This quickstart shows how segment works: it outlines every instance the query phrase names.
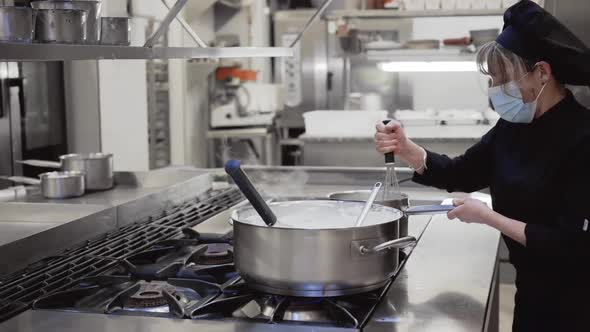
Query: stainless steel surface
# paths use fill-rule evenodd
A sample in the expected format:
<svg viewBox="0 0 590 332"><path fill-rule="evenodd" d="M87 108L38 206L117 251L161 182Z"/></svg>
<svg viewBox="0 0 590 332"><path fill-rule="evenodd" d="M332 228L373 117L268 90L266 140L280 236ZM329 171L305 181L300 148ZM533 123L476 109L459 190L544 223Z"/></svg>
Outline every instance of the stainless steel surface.
<svg viewBox="0 0 590 332"><path fill-rule="evenodd" d="M86 23L87 37L87 44L97 44L100 40L100 28L101 20L100 22L102 3L101 1L85 0L51 0L49 1L35 1L31 3L31 7L35 9L63 9L82 10L87 11L87 19Z"/></svg>
<svg viewBox="0 0 590 332"><path fill-rule="evenodd" d="M184 29L189 35L197 44L200 47L205 48L209 46L196 34L196 33L189 24L185 21L183 17L176 15L176 20L181 24ZM166 0L162 0L162 2L169 10L173 9L168 4Z"/></svg>
<svg viewBox="0 0 590 332"><path fill-rule="evenodd" d="M360 227L362 225L366 218L377 197L382 186L382 183L378 182L374 187L372 191L370 191L369 196L369 197L366 201L365 206L363 210L356 223L356 227Z"/></svg>
<svg viewBox="0 0 590 332"><path fill-rule="evenodd" d="M63 170L83 172L85 174L86 188L88 190L107 190L113 188L114 182L113 155L105 153L94 153L90 154L72 154L61 156L60 159Z"/></svg>
<svg viewBox="0 0 590 332"><path fill-rule="evenodd" d="M332 1L333 0L325 0L322 4L317 10L311 17L304 27L300 34L292 42L292 43L288 46L292 48L296 46L304 35L306 34L311 27L323 13L328 7Z"/></svg>
<svg viewBox="0 0 590 332"><path fill-rule="evenodd" d="M590 13L590 7L586 5L582 5L579 1L573 0L545 0L545 8L557 18L565 25L579 38L588 46L590 46L590 34L587 27L587 18ZM573 91L578 101L587 107L590 107L590 90L586 87L576 87Z"/></svg>
<svg viewBox="0 0 590 332"><path fill-rule="evenodd" d="M60 169L61 167L61 163L57 162L48 161L40 160L16 160L17 163L31 166L38 167L51 168Z"/></svg>
<svg viewBox="0 0 590 332"><path fill-rule="evenodd" d="M504 9L456 9L454 10L426 10L422 11L386 10L336 10L329 13L327 17L331 19L346 18L403 18L426 17L445 17L468 16L500 16L504 14Z"/></svg>
<svg viewBox="0 0 590 332"><path fill-rule="evenodd" d="M78 197L84 195L86 189L85 182L85 174L81 172L69 171L71 172L54 172L44 173L39 176L41 180L41 191L44 197L51 199L64 199Z"/></svg>
<svg viewBox="0 0 590 332"><path fill-rule="evenodd" d="M196 59L219 58L245 58L268 57L291 57L294 53L293 49L287 48L263 47L194 48L170 47L161 47L149 48L145 47L77 45L33 44L2 43L0 50L0 60L5 61L57 61L80 60L96 60L107 59L111 60L152 59Z"/></svg>
<svg viewBox="0 0 590 332"><path fill-rule="evenodd" d="M451 332L484 331L487 318L486 314L493 287L496 267L497 251L500 237L498 232L486 226L480 225L469 225L457 222L451 222L443 216L435 216L405 266L397 277L384 300L379 306L364 330L374 332L397 331L395 332L424 331Z"/></svg>
<svg viewBox="0 0 590 332"><path fill-rule="evenodd" d="M160 24L159 28L156 31L146 42L143 47L151 48L156 45L161 37L167 32L169 27L172 22L178 15L189 0L178 0L174 5L169 11Z"/></svg>
<svg viewBox="0 0 590 332"><path fill-rule="evenodd" d="M101 17L101 36L100 40L102 45L121 45L126 46L130 45L130 35L131 29L130 22L130 18L124 17Z"/></svg>
<svg viewBox="0 0 590 332"><path fill-rule="evenodd" d="M27 191L26 187L22 186L15 186L17 187L12 187L0 190L0 202L8 202L12 201L26 197L27 193Z"/></svg>
<svg viewBox="0 0 590 332"><path fill-rule="evenodd" d="M499 29L487 29L485 30L471 30L470 33L473 44L478 47L483 45L489 42L495 41L498 36L500 32Z"/></svg>
<svg viewBox="0 0 590 332"><path fill-rule="evenodd" d="M274 74L277 83L283 84L285 95L285 110L277 116L277 125L282 128L304 128L304 122L302 114L308 111L325 109L329 106L327 102L328 66L327 50L325 41L328 37L325 22L318 22L312 26L308 32L293 49L293 57L279 61L275 61ZM314 14L315 10L298 10L294 11L279 11L274 14L274 23L275 45L285 47L291 45L299 33Z"/></svg>
<svg viewBox="0 0 590 332"><path fill-rule="evenodd" d="M171 319L155 317L111 316L96 314L74 313L39 310L35 311L28 311L15 318L0 325L0 331L21 332L78 332L82 331L89 332L117 332L122 331L160 332L164 331L175 332L193 332L197 331L216 332L275 332L279 330L278 325L272 324L259 324L236 321L224 321L202 320L196 321L181 319ZM345 332L351 330L346 328L322 327L307 327L299 325L281 325L280 332Z"/></svg>
<svg viewBox="0 0 590 332"><path fill-rule="evenodd" d="M57 253L76 244L113 229L117 226L116 208L98 205L87 204L81 205L51 204L13 203L0 203L0 253L0 275L8 274L23 268L29 264Z"/></svg>
<svg viewBox="0 0 590 332"><path fill-rule="evenodd" d="M34 24L33 17L33 12L30 8L20 7L0 7L0 41L25 42L30 42L33 40Z"/></svg>
<svg viewBox="0 0 590 332"><path fill-rule="evenodd" d="M86 42L87 38L86 22L87 18L87 12L82 10L56 9L40 9L35 11L36 15L35 26L35 40L44 43L57 43L82 44Z"/></svg>
<svg viewBox="0 0 590 332"><path fill-rule="evenodd" d="M253 208L249 207L237 211L232 214L234 234L235 267L251 288L274 294L305 297L331 297L363 293L382 287L394 276L399 264L399 250L392 250L377 252L361 252L362 247L371 248L398 238L398 220L404 215L397 209L381 207L382 211L391 217L391 221L382 224L334 229L303 229L257 226L243 221L244 216L255 214ZM348 209L362 209L364 204L360 202L319 201L317 209L331 205L334 212L344 205ZM295 202L276 202L269 205L275 211L283 207L290 208ZM301 208L308 205L314 208L313 201L305 201ZM281 224L280 215L277 225Z"/></svg>
<svg viewBox="0 0 590 332"><path fill-rule="evenodd" d="M408 233L421 240L389 290L386 297L368 323L362 330L367 332L382 331L464 332L483 331L487 319L486 314L494 276L494 266L499 233L481 225L468 225L447 220L444 216L437 216L430 222L431 217L412 215ZM333 332L358 331L362 329L283 324L247 323L235 319L213 320L187 320L63 312L38 310L26 312L0 325L0 331L34 332L42 330L46 332L63 332L144 331L148 332L171 331L192 331L199 330L215 332L249 331L266 332L276 331L295 332ZM348 169L325 171L308 168L309 178L301 192L288 188L291 194L325 198L331 192L365 188L383 176L383 168L358 170ZM407 183L403 188L413 199L439 201L450 195L443 192ZM271 179L275 176L281 179L289 174L286 168L267 168L265 190L271 194L285 196L283 185L273 186ZM214 233L225 234L228 218L215 218L195 227L198 232L207 229ZM139 175L128 177L137 181L126 181L149 186L163 183L174 174L178 177L175 182L184 177L184 172L158 176L156 180ZM254 177L261 179L262 169L248 171ZM206 170L215 173L219 170ZM119 185L114 191L121 190ZM0 210L5 211L1 204ZM67 209L61 207L58 211Z"/></svg>

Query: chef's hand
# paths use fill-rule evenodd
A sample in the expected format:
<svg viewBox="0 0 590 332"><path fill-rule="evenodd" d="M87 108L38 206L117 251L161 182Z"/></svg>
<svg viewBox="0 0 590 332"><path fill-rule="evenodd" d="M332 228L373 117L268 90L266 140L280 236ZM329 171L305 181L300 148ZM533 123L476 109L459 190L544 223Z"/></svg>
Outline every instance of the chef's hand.
<svg viewBox="0 0 590 332"><path fill-rule="evenodd" d="M377 124L377 132L375 136L375 142L377 151L383 154L385 154L393 152L400 158L414 169L421 175L425 169L424 160L425 162L426 151L421 147L416 144L407 137L405 131L399 122L395 121L391 121L387 126L381 123Z"/></svg>
<svg viewBox="0 0 590 332"><path fill-rule="evenodd" d="M489 208L487 204L477 199L468 198L466 199L457 199L453 201L453 204L456 208L448 213L448 218L452 220L457 219L467 223L473 223L488 224L493 214L493 210Z"/></svg>

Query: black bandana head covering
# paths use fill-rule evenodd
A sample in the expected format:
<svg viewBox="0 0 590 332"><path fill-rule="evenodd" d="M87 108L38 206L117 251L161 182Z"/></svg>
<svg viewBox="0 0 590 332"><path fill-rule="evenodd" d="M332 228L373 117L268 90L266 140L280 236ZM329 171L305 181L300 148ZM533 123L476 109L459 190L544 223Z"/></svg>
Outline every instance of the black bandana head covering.
<svg viewBox="0 0 590 332"><path fill-rule="evenodd" d="M555 76L561 83L575 85L590 85L590 51L586 45L552 15L531 0L522 0L504 12L504 29L496 41L505 48L527 60L534 62L545 61L551 65Z"/></svg>

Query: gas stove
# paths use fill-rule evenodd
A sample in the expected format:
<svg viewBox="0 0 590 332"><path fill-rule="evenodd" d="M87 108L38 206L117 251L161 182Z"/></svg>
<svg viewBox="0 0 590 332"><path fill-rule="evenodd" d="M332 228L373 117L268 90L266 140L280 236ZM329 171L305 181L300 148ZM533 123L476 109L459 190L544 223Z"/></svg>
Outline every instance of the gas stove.
<svg viewBox="0 0 590 332"><path fill-rule="evenodd" d="M183 230L183 237L161 241L144 251L117 261L115 266L101 275L85 278L72 288L43 297L34 303L33 308L39 310L53 310L82 313L220 321L235 320L268 324L283 324L358 328L365 323L387 290L388 286L373 292L352 296L333 298L304 298L288 297L262 293L249 288L236 271L233 262L233 250L231 233L223 235L205 235L188 228ZM92 258L110 259L108 257L92 256Z"/></svg>

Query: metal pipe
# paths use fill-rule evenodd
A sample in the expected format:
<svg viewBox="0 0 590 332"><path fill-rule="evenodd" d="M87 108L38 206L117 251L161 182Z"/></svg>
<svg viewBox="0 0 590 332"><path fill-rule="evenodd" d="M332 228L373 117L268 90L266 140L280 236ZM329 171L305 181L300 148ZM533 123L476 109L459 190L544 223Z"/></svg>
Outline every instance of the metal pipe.
<svg viewBox="0 0 590 332"><path fill-rule="evenodd" d="M208 46L197 34L187 22L182 17L178 16L176 16L176 20L181 24L184 29L196 43L199 47L203 48L207 48ZM164 5L171 11L173 7L169 6L166 0L161 0Z"/></svg>
<svg viewBox="0 0 590 332"><path fill-rule="evenodd" d="M303 36L311 27L318 17L320 17L330 4L333 0L325 0L318 10L310 19L306 24L303 30L291 44L289 47L292 48L296 46Z"/></svg>
<svg viewBox="0 0 590 332"><path fill-rule="evenodd" d="M155 45L165 32L167 32L170 25L173 19L177 17L179 13L184 7L189 0L178 0L172 8L168 13L160 25L157 31L148 39L144 45L144 47L152 48Z"/></svg>

